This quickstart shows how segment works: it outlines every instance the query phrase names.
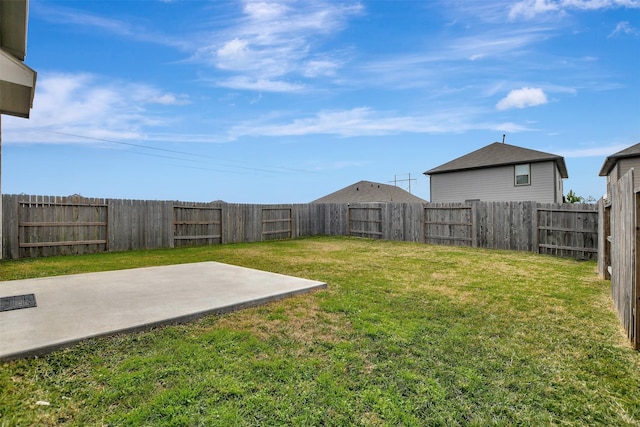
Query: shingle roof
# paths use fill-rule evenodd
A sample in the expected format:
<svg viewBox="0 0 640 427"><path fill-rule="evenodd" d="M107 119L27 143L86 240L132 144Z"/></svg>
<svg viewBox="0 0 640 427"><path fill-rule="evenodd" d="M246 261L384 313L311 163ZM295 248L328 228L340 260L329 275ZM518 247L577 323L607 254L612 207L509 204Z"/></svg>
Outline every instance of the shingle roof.
<svg viewBox="0 0 640 427"><path fill-rule="evenodd" d="M631 146L614 154L607 157L600 171L599 176L607 176L611 170L612 170L619 159L631 157L640 157L640 143Z"/></svg>
<svg viewBox="0 0 640 427"><path fill-rule="evenodd" d="M431 175L441 173L501 166L524 163L533 163L547 161L554 161L559 169L562 178L568 178L568 174L564 158L561 156L511 145L497 142L491 144L441 165L437 167L424 172L425 175Z"/></svg>
<svg viewBox="0 0 640 427"><path fill-rule="evenodd" d="M426 203L426 200L420 198L415 196L401 188L395 186L367 181L363 180L330 194L313 201L310 203L361 203L384 202L409 203Z"/></svg>

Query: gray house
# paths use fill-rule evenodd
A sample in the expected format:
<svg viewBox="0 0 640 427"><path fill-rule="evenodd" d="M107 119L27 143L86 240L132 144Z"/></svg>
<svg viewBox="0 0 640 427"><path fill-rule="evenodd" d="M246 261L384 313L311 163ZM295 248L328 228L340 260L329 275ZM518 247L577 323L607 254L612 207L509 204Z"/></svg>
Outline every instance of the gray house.
<svg viewBox="0 0 640 427"><path fill-rule="evenodd" d="M497 142L491 144L425 172L430 178L431 202L462 202L475 200L488 201L536 201L544 203L563 203L563 179L568 178L567 168L563 157L556 155Z"/></svg>
<svg viewBox="0 0 640 427"><path fill-rule="evenodd" d="M624 175L633 167L637 172L634 176L634 187L640 186L640 143L636 144L607 157L600 171L599 176L606 176L607 192L607 196L609 193L610 184L614 183Z"/></svg>
<svg viewBox="0 0 640 427"><path fill-rule="evenodd" d="M420 198L415 196L401 188L395 186L373 182L363 180L330 194L313 201L310 203L363 203L386 202L409 203L426 203L426 200Z"/></svg>

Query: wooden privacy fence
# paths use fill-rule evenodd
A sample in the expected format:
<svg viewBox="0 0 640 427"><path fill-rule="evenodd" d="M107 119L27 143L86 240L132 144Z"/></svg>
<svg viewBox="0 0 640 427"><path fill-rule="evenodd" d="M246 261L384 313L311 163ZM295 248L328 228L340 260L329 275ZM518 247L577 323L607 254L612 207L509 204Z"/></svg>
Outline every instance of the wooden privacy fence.
<svg viewBox="0 0 640 427"><path fill-rule="evenodd" d="M639 257L640 235L638 224L638 220L640 213L640 193L634 189L634 171L632 169L608 189L608 200L600 199L599 204L599 209L602 214L603 220L600 227L600 245L603 249L598 255L598 269L600 277L611 279L611 295L617 313L631 343L636 350L640 350L640 261Z"/></svg>
<svg viewBox="0 0 640 427"><path fill-rule="evenodd" d="M595 205L554 205L524 202L428 203L305 204L271 205L153 201L84 198L79 196L59 197L3 195L3 257L8 259L69 254L163 248L286 239L317 235L336 235L525 251L587 259L596 258L598 244L598 211Z"/></svg>
<svg viewBox="0 0 640 427"><path fill-rule="evenodd" d="M427 243L455 245L462 246L477 246L477 240L474 231L474 210L472 206L445 203L428 205L424 206L424 238Z"/></svg>
<svg viewBox="0 0 640 427"><path fill-rule="evenodd" d="M186 246L194 243L198 243L204 245L209 245L222 243L222 209L220 208L201 206L173 206L174 243L174 247Z"/></svg>
<svg viewBox="0 0 640 427"><path fill-rule="evenodd" d="M11 200L4 209L13 211L13 215L8 219L13 232L18 232L14 242L14 252L17 258L28 257L36 257L74 253L90 253L108 250L108 207L102 199L88 199L75 196L68 197L40 197L24 199Z"/></svg>

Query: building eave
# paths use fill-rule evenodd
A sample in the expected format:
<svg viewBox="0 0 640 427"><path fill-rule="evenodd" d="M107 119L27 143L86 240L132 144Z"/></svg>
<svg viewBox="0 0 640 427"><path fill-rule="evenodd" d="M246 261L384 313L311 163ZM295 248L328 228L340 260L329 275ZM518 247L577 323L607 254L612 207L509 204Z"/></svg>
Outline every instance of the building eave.
<svg viewBox="0 0 640 427"><path fill-rule="evenodd" d="M611 155L606 158L600 171L598 176L607 176L620 160L628 158L633 158L640 157L640 142L625 149Z"/></svg>
<svg viewBox="0 0 640 427"><path fill-rule="evenodd" d="M0 114L5 114L28 118L33 104L36 83L37 73L17 59L13 55L0 48Z"/></svg>
<svg viewBox="0 0 640 427"><path fill-rule="evenodd" d="M24 61L26 56L27 34L28 12L28 0L11 0L7 1L0 1L0 47L11 54L20 61Z"/></svg>
<svg viewBox="0 0 640 427"><path fill-rule="evenodd" d="M23 63L26 56L28 11L28 0L0 0L0 114L5 114L28 118L32 107L35 91L37 73Z"/></svg>
<svg viewBox="0 0 640 427"><path fill-rule="evenodd" d="M473 167L452 169L440 170L436 168L423 172L424 175L428 176L442 174L485 169L491 169L501 167L517 165L517 164L532 163L553 162L555 163L562 178L567 180L568 174L566 164L561 156L554 159L553 158L545 159L514 162L496 163L496 164Z"/></svg>
<svg viewBox="0 0 640 427"><path fill-rule="evenodd" d="M563 157L553 154L497 142L491 144L452 160L435 168L425 171L424 175L431 175L469 170L485 169L520 164L553 161L556 165L561 174L562 178L568 178L568 171Z"/></svg>

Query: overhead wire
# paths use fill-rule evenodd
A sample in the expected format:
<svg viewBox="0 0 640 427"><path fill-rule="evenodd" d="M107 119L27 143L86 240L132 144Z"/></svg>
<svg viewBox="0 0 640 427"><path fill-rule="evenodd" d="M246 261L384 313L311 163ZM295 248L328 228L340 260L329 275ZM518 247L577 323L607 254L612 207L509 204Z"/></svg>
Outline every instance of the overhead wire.
<svg viewBox="0 0 640 427"><path fill-rule="evenodd" d="M215 157L204 154L151 146L142 144L125 142L107 138L102 138L57 131L47 130L40 130L43 132L84 139L110 143L165 152L170 153L179 154L201 158L206 158L215 159ZM239 165L225 164L217 163L222 166L227 167L248 170L259 172L286 174L290 172L308 172L306 171L280 167L273 169L265 169ZM199 160L186 159L178 157L158 154L129 151L126 152L129 153L189 162L204 163L203 161ZM180 166L194 169L207 170L226 173L242 173L240 172L199 167ZM233 162L239 163L241 162L233 160Z"/></svg>

